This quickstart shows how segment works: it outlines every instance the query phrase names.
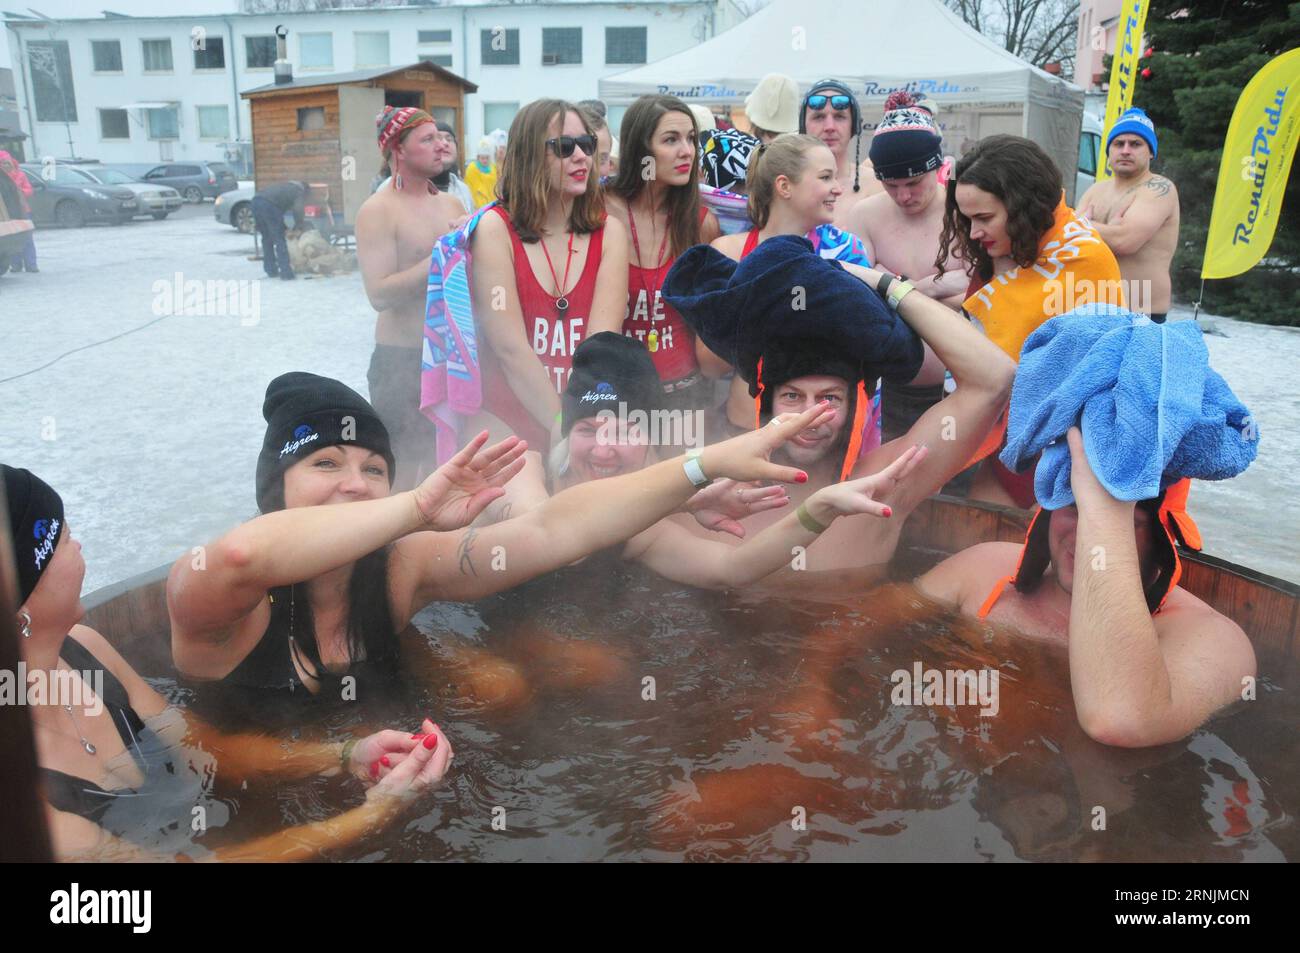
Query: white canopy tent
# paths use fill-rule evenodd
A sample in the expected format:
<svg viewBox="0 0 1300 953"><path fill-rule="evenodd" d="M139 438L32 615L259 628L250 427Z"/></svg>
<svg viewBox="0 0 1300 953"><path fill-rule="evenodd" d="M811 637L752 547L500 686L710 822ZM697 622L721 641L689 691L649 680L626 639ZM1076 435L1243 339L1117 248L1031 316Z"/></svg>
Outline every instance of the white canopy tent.
<svg viewBox="0 0 1300 953"><path fill-rule="evenodd" d="M1011 133L1034 139L1052 156L1062 170L1067 192L1073 193L1084 98L1082 89L1030 65L972 29L938 0L777 0L738 25L702 44L659 61L599 80L600 98L612 106L629 104L641 95L659 93L677 96L687 102L716 106L740 106L765 73L791 75L805 92L817 80L831 76L847 83L859 98L867 131L879 121L888 94L901 88L928 97L937 104L946 153L960 155L976 140L994 133ZM860 150L866 158L867 139Z"/></svg>

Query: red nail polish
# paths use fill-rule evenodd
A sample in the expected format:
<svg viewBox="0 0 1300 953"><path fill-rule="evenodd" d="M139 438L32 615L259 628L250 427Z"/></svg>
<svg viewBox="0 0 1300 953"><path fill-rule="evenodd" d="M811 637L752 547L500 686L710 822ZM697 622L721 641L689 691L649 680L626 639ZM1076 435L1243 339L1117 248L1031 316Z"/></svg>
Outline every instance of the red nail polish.
<svg viewBox="0 0 1300 953"><path fill-rule="evenodd" d="M892 517L892 509L886 505L883 510L883 515L886 517Z"/></svg>
<svg viewBox="0 0 1300 953"><path fill-rule="evenodd" d="M435 734L431 734L426 736L423 743L426 748L431 750L435 748L437 744L437 737Z"/></svg>
<svg viewBox="0 0 1300 953"><path fill-rule="evenodd" d="M410 735L410 740L420 740L425 737L425 733L414 733Z"/></svg>
<svg viewBox="0 0 1300 953"><path fill-rule="evenodd" d="M795 481L801 484L806 483L808 479L808 474L801 472L795 475Z"/></svg>
<svg viewBox="0 0 1300 953"><path fill-rule="evenodd" d="M385 755L381 757L380 762L384 767L390 767L391 763L389 757Z"/></svg>
<svg viewBox="0 0 1300 953"><path fill-rule="evenodd" d="M370 773L372 778L377 778L379 771L379 761L371 762L370 769Z"/></svg>

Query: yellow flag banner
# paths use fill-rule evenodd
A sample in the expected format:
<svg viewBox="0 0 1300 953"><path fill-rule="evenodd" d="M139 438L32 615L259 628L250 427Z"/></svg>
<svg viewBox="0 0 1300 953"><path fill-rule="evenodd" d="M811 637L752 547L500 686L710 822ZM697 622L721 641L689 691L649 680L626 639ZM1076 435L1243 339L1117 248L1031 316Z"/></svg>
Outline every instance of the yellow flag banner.
<svg viewBox="0 0 1300 953"><path fill-rule="evenodd" d="M1201 275L1211 279L1232 277L1251 269L1264 257L1274 237L1289 174L1300 136L1300 47L1276 56L1251 79L1239 97L1225 139Z"/></svg>
<svg viewBox="0 0 1300 953"><path fill-rule="evenodd" d="M1109 81L1109 88L1103 124L1103 135L1098 157L1096 177L1098 181L1111 177L1112 173L1107 164L1106 135L1132 103L1145 21L1147 16L1149 0L1124 0L1119 16L1119 25Z"/></svg>

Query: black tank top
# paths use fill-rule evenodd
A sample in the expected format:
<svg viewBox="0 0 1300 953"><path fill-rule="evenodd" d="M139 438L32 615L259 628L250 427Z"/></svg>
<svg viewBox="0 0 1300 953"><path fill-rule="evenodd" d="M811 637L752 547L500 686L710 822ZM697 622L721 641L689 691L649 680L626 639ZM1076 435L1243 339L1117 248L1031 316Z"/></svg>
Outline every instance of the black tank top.
<svg viewBox="0 0 1300 953"><path fill-rule="evenodd" d="M367 659L352 660L347 671L341 674L332 673L311 653L305 651L292 637L286 626L278 625L273 617L262 637L244 659L222 680L222 684L244 688L278 691L309 696L331 692L339 686L343 677L352 676L358 680L378 675L381 667ZM318 692L312 692L301 679L294 661L296 655L299 664L320 684Z"/></svg>
<svg viewBox="0 0 1300 953"><path fill-rule="evenodd" d="M65 640L61 655L76 672L91 670L103 672L102 700L114 723L126 749L132 755L143 776L148 774L148 766L142 745L146 729L143 721L130 705L129 697L121 682L83 646L69 635ZM94 782L53 769L42 768L47 799L55 809L78 815L98 824L104 814L118 799L140 797L141 792L131 788L105 790Z"/></svg>

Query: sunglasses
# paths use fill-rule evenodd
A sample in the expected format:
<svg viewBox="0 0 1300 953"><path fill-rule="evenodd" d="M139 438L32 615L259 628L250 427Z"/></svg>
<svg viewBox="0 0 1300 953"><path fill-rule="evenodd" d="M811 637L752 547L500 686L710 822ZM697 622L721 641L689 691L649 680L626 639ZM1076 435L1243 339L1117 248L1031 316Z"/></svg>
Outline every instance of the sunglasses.
<svg viewBox="0 0 1300 953"><path fill-rule="evenodd" d="M852 98L846 95L838 94L830 96L822 94L810 95L806 98L806 105L814 110L823 108L829 103L832 108L838 110L850 109L852 102Z"/></svg>
<svg viewBox="0 0 1300 953"><path fill-rule="evenodd" d="M580 136L562 136L545 140L545 145L553 151L556 156L562 159L567 159L572 155L576 147L580 148L584 154L589 157L595 155L596 145L596 138L591 135L582 135Z"/></svg>

